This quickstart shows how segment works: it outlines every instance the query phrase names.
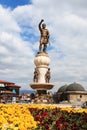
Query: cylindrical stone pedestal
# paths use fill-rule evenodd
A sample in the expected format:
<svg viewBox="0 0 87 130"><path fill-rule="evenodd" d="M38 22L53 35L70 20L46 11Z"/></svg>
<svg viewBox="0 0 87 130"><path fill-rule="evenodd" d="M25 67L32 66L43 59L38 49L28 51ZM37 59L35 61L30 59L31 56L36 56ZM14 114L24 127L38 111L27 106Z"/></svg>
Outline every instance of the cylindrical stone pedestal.
<svg viewBox="0 0 87 130"><path fill-rule="evenodd" d="M34 60L35 68L34 75L34 79L33 83L30 84L31 88L35 90L37 90L36 96L37 95L39 95L35 97L35 103L51 103L53 102L53 98L48 95L47 90L48 90L52 89L54 85L53 84L49 82L50 78L50 70L49 66L50 62L50 59L47 53L43 52L41 52L37 54Z"/></svg>
<svg viewBox="0 0 87 130"><path fill-rule="evenodd" d="M46 83L45 76L46 72L47 74L49 63L50 65L50 59L47 53L42 52L42 53L37 54L34 61L35 65L39 72L38 79L38 83Z"/></svg>
<svg viewBox="0 0 87 130"><path fill-rule="evenodd" d="M32 89L36 89L37 91L37 93L41 93L44 94L45 93L46 95L47 91L48 90L52 89L54 85L48 82L47 82L46 78L46 74L48 70L50 62L50 59L47 53L41 52L37 54L34 60L35 68L35 70L39 71L35 74L37 75L33 77L37 79L34 79L34 82L30 84L30 85Z"/></svg>

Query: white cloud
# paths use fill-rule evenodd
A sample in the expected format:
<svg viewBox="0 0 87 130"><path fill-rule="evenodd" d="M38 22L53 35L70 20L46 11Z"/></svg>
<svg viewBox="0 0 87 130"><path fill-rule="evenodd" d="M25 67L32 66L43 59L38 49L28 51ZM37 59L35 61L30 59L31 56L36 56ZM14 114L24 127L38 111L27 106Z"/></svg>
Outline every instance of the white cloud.
<svg viewBox="0 0 87 130"><path fill-rule="evenodd" d="M11 31L15 32L13 31L18 32L20 32L20 29L13 17L11 15L11 11L12 10L8 9L3 8L0 4L0 32L5 31L11 32Z"/></svg>
<svg viewBox="0 0 87 130"><path fill-rule="evenodd" d="M8 9L6 9L1 6L0 7L0 12L1 16L0 25L0 79L4 79L9 80L13 82L15 81L19 83L20 85L23 81L23 77L25 79L26 76L26 81L24 82L27 82L28 78L32 79L33 78L28 75L30 75L34 72L32 72L33 68L29 70L28 71L28 67L31 68L32 64L32 60L34 57L34 53L31 48L30 42L24 41L21 36L20 33L22 31L20 26L18 24L14 17L12 15L12 11Z"/></svg>
<svg viewBox="0 0 87 130"><path fill-rule="evenodd" d="M86 61L87 53L87 37L86 39L87 33L87 2L86 0L80 1L82 0L77 1L73 0L62 1L56 0L52 1L48 0L49 1L43 0L33 0L31 5L19 6L13 10L2 8L4 7L0 6L1 17L0 24L0 48L3 48L0 52L1 65L0 70L1 73L0 78L10 79L22 84L26 84L26 88L28 87L28 83L32 82L33 76L34 63L33 62L35 55L36 51L38 51L39 39L39 33L38 24L42 18L43 19L44 19L50 32L50 37L51 47L48 47L48 53L51 59L51 64L50 64L52 76L51 82L55 83L56 85L54 88L55 91L61 85L68 84L73 82L77 82L81 83L87 90L86 74L87 66L86 68L87 60ZM6 73L6 77L8 73L9 74L9 78L5 77L5 73ZM5 72L2 71L2 68L4 68ZM24 38L26 37L29 39L25 40ZM25 37L24 37L24 33L26 33Z"/></svg>

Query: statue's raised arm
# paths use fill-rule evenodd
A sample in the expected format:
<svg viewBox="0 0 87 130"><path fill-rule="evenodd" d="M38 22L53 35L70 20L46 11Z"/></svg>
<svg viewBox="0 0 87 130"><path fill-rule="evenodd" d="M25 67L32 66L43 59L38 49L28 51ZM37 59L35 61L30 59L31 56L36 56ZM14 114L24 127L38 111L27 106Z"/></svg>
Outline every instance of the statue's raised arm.
<svg viewBox="0 0 87 130"><path fill-rule="evenodd" d="M42 19L39 24L39 29L41 32L41 25L43 21L44 23L44 20Z"/></svg>
<svg viewBox="0 0 87 130"><path fill-rule="evenodd" d="M41 36L40 37L40 43L39 48L39 52L41 52L42 46L43 44L43 52L46 52L47 45L49 42L49 32L46 28L46 24L42 22L44 22L44 20L42 19L39 24L39 28ZM43 23L43 24L42 25L42 23Z"/></svg>

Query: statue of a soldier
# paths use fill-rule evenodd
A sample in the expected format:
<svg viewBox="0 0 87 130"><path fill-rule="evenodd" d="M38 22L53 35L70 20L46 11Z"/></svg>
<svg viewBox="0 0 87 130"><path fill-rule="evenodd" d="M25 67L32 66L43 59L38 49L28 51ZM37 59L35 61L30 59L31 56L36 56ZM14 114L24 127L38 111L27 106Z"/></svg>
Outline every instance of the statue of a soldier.
<svg viewBox="0 0 87 130"><path fill-rule="evenodd" d="M50 72L50 68L48 68L48 70L46 74L45 73L45 77L46 83L49 83L51 76Z"/></svg>
<svg viewBox="0 0 87 130"><path fill-rule="evenodd" d="M34 79L33 80L34 82L38 82L39 71L36 67L35 69L34 74Z"/></svg>
<svg viewBox="0 0 87 130"><path fill-rule="evenodd" d="M49 42L49 32L46 28L46 24L42 22L44 21L43 18L39 24L39 28L41 35L40 39L39 52L41 52L42 46L43 44L43 52L46 52L47 45ZM43 23L43 24L42 25L42 23Z"/></svg>

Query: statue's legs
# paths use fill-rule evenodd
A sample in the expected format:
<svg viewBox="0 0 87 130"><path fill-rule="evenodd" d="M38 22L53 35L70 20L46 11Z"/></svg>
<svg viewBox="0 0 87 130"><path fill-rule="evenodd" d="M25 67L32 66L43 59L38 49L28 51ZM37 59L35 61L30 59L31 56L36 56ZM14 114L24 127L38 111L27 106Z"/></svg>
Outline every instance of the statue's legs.
<svg viewBox="0 0 87 130"><path fill-rule="evenodd" d="M39 48L40 53L42 48L42 43L40 43Z"/></svg>
<svg viewBox="0 0 87 130"><path fill-rule="evenodd" d="M47 44L44 44L43 51L44 52L46 52Z"/></svg>

